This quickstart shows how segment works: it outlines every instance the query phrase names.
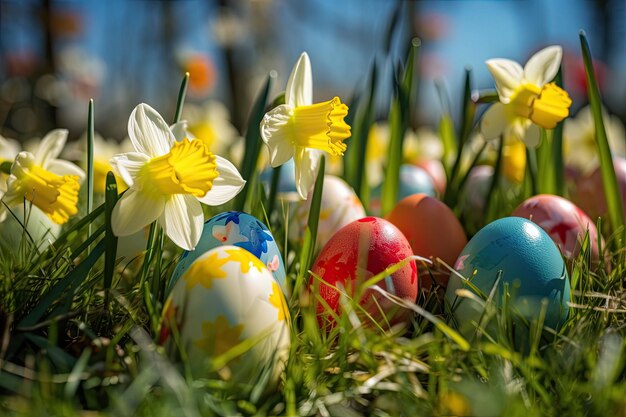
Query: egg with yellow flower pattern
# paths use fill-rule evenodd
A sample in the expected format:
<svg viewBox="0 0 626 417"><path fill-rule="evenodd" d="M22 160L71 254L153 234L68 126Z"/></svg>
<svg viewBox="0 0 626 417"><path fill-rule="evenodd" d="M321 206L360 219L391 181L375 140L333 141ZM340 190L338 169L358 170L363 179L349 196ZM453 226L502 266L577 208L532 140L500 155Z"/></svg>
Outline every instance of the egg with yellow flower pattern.
<svg viewBox="0 0 626 417"><path fill-rule="evenodd" d="M165 304L163 312L160 341L174 359L180 354L179 348L186 354L194 377L211 377L217 371L221 377L235 381L254 383L269 374L269 387L275 386L284 367L290 342L288 322L289 312L281 289L266 266L256 257L244 249L234 246L221 246L209 250L195 260L174 286ZM180 342L177 348L176 339Z"/></svg>

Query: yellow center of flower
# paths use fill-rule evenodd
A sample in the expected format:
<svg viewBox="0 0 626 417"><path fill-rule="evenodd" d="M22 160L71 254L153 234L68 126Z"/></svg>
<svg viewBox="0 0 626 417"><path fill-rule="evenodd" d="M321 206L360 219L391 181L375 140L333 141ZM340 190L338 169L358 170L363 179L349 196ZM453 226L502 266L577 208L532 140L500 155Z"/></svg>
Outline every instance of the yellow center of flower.
<svg viewBox="0 0 626 417"><path fill-rule="evenodd" d="M202 141L195 139L191 141L186 138L179 142L175 142L168 154L153 158L143 166L141 175L144 182L144 187L146 191L162 195L187 194L202 198L212 187L213 182L218 175L216 158Z"/></svg>
<svg viewBox="0 0 626 417"><path fill-rule="evenodd" d="M106 190L106 177L109 171L112 171L112 168L110 164L107 160L94 160L93 170L94 172L94 192L104 194ZM122 192L128 188L127 184L119 177L115 176L118 192Z"/></svg>
<svg viewBox="0 0 626 417"><path fill-rule="evenodd" d="M189 127L189 131L199 140L203 141L211 150L217 139L217 135L214 129L210 123L206 122L202 122L193 125Z"/></svg>
<svg viewBox="0 0 626 417"><path fill-rule="evenodd" d="M350 126L343 120L348 112L348 107L339 100L338 96L330 100L325 102L304 106L299 106L295 107L289 122L292 129L292 136L294 139L294 145L303 147L316 149L324 151L332 155L342 155L347 147L343 142L346 138L350 137Z"/></svg>
<svg viewBox="0 0 626 417"><path fill-rule="evenodd" d="M64 224L69 218L77 213L78 194L80 186L79 181L79 177L74 175L68 175L60 176L52 173L38 166L33 166L29 169L21 171L19 179L21 183L19 187L23 190L25 199L31 202L40 209L54 222L58 224Z"/></svg>
<svg viewBox="0 0 626 417"><path fill-rule="evenodd" d="M516 115L529 119L539 126L548 129L553 129L558 123L569 115L569 108L572 102L566 91L557 86L555 83L550 83L541 87L531 84L523 84L516 90L512 96L509 104Z"/></svg>

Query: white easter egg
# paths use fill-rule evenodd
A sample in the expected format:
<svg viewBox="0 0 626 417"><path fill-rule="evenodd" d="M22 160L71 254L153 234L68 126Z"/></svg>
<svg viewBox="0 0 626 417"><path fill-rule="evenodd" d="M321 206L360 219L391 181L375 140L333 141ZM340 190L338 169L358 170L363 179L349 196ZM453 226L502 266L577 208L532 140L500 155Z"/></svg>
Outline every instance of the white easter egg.
<svg viewBox="0 0 626 417"><path fill-rule="evenodd" d="M254 383L265 371L271 373L270 386L275 386L283 369L290 343L288 322L289 312L282 291L265 264L247 250L235 246L218 246L206 252L195 260L174 286L164 308L160 341L171 354L177 351L172 335L174 325L180 337L180 345L187 355L192 371L196 377L209 377L215 369L214 360L231 354L234 347L250 342L251 347L242 354L228 361L226 365L233 381Z"/></svg>

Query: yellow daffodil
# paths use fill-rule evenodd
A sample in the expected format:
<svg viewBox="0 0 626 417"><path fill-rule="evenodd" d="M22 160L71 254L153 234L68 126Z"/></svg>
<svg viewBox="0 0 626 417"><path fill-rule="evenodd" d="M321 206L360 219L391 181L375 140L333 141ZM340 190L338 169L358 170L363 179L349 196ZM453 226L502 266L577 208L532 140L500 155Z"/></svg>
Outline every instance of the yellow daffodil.
<svg viewBox="0 0 626 417"><path fill-rule="evenodd" d="M348 107L337 97L325 102L312 104L312 82L311 67L308 55L303 53L292 70L285 90L285 104L278 106L265 115L260 126L262 139L269 148L270 164L274 167L280 166L293 157L295 165L295 177L296 187L301 198L305 199L314 182L321 152L325 152L331 155L343 155L347 145L342 142L350 136L350 126L343 121L348 112Z"/></svg>
<svg viewBox="0 0 626 417"><path fill-rule="evenodd" d="M540 128L552 129L561 121L568 116L571 101L567 93L551 81L557 73L561 62L562 50L560 46L550 46L538 52L529 59L524 68L516 62L508 59L491 59L485 62L494 79L500 102L492 105L485 114L481 123L481 131L486 139L492 139L504 134L505 138L516 138L525 142L529 147L536 147L540 141Z"/></svg>
<svg viewBox="0 0 626 417"><path fill-rule="evenodd" d="M26 200L41 210L55 223L62 224L77 213L78 192L80 187L80 183L84 178L85 174L79 167L67 161L56 159L62 150L67 138L67 130L58 129L52 131L44 137L38 149L33 153L25 151L19 152L11 168L11 173L7 181L7 190L2 199L9 207L21 204ZM3 204L0 208L0 219L4 219L6 215Z"/></svg>
<svg viewBox="0 0 626 417"><path fill-rule="evenodd" d="M586 106L577 112L576 116L565 121L563 134L564 140L564 158L567 165L577 169L584 174L589 174L598 166L599 160L597 154L597 149L594 122L590 107ZM615 156L622 156L626 155L626 134L624 126L617 116L611 115L603 109L603 120L612 155Z"/></svg>
<svg viewBox="0 0 626 417"><path fill-rule="evenodd" d="M227 160L211 153L202 140L183 138L177 142L175 132L182 135L182 130L177 127L170 128L157 111L145 104L139 104L132 113L128 125L129 137L135 151L114 156L110 162L115 171L130 187L116 205L112 214L112 226L115 236L128 236L157 220L172 241L184 250L194 250L202 231L204 219L201 203L212 205L220 205L232 199L243 187L245 183L234 165Z"/></svg>

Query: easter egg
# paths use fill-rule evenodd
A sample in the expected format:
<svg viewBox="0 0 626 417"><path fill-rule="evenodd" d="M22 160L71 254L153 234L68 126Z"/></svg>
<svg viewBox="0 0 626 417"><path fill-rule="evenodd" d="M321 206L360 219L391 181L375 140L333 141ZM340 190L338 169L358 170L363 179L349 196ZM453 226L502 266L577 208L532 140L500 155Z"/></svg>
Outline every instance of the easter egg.
<svg viewBox="0 0 626 417"><path fill-rule="evenodd" d="M224 245L232 245L243 248L258 258L271 272L276 280L285 291L286 289L286 275L282 258L273 235L265 225L255 217L246 213L234 211L218 214L205 222L200 239L194 251L184 251L181 256L170 280L169 289L174 285L196 259L210 249Z"/></svg>
<svg viewBox="0 0 626 417"><path fill-rule="evenodd" d="M423 169L417 166L408 164L405 164L400 167L400 172L396 202L410 195L421 193L433 197L437 196L434 183L430 175ZM380 213L381 207L381 197L383 182L373 189L371 194L370 207L372 213L376 214Z"/></svg>
<svg viewBox="0 0 626 417"><path fill-rule="evenodd" d="M461 225L452 211L443 202L424 194L415 194L402 199L385 218L392 223L402 232L407 239L415 255L433 259L439 258L449 265L452 266L460 253L468 242ZM449 271L445 269L437 270L433 268L433 276L444 288L447 284ZM428 290L432 285L429 273L420 274L421 282L420 288Z"/></svg>
<svg viewBox="0 0 626 417"><path fill-rule="evenodd" d="M40 251L45 250L50 244L56 240L61 230L61 226L55 223L42 211L38 207L28 204L25 206L21 204L10 207L11 213L6 212L6 217L4 221L0 222L0 251L4 252L7 256L17 254L21 244L29 251L32 247Z"/></svg>
<svg viewBox="0 0 626 417"><path fill-rule="evenodd" d="M319 251L335 232L348 223L366 216L365 209L357 196L353 190L345 181L338 177L330 175L325 175L324 180L321 200L316 242L316 250ZM312 199L310 194L308 199L300 201L296 206L289 226L289 236L292 241L301 243L307 223Z"/></svg>
<svg viewBox="0 0 626 417"><path fill-rule="evenodd" d="M278 197L291 202L300 201L301 199L297 191L295 180L295 168L293 159L291 159L281 166L280 169L276 191ZM262 183L266 193L269 195L271 187L274 169L278 169L269 167L262 172L260 176L261 183Z"/></svg>
<svg viewBox="0 0 626 417"><path fill-rule="evenodd" d="M421 168L429 174L432 180L435 187L437 193L441 196L445 193L445 189L447 184L447 179L444 167L441 161L434 159L424 159L419 161L416 165Z"/></svg>
<svg viewBox="0 0 626 417"><path fill-rule="evenodd" d="M336 289L340 284L350 296L354 296L356 288L369 279L412 255L412 250L407 240L395 226L384 219L373 217L366 217L350 223L337 231L327 243L317 257L311 269L313 275L310 280L310 287L314 290L319 287L319 294L333 311L340 313L339 299L341 294ZM416 266L414 261L410 260L394 273L385 277L375 285L405 300L415 302L418 287ZM381 309L392 323L408 320L408 310L398 310L395 305L378 292L367 288L358 302L375 318L379 318ZM325 318L329 320L323 304L319 302L317 309L320 325L325 326ZM323 282L317 282L315 276L320 277Z"/></svg>
<svg viewBox="0 0 626 417"><path fill-rule="evenodd" d="M579 208L569 201L559 196L543 194L532 197L526 200L512 212L512 216L522 217L531 220L542 228L558 246L565 257L570 258L574 257L579 253L583 239L588 230L592 260L598 261L599 257L598 250L598 235L596 227L589 217Z"/></svg>
<svg viewBox="0 0 626 417"><path fill-rule="evenodd" d="M605 217L608 212L600 167L599 167L588 176L578 180L576 186L572 192L572 201L594 220L601 216ZM626 214L626 159L619 157L613 157L613 163L615 172L622 199L622 207Z"/></svg>
<svg viewBox="0 0 626 417"><path fill-rule="evenodd" d="M474 292L473 287L480 290L485 300L498 283L492 300L500 307L504 288L508 286L508 292L511 296L510 305L516 313L530 322L537 319L542 309L542 300L547 300L544 325L554 329L563 324L567 317L570 298L570 284L565 264L557 247L544 230L531 221L518 217L506 217L495 221L482 228L468 243L456 261L455 268L461 276L471 281L472 286L455 274L451 274L446 294L446 301L450 307L455 323L461 332L467 336L473 334L483 312L483 306L476 300L470 298L458 296L457 290L464 289ZM524 338L528 335L527 328L516 331L516 341L521 345L525 345ZM522 327L517 320L516 325Z"/></svg>
<svg viewBox="0 0 626 417"><path fill-rule="evenodd" d="M255 381L264 372L269 372L271 385L276 384L284 366L290 342L288 323L289 313L282 291L265 265L254 255L242 248L228 245L214 248L201 254L188 268L174 286L164 305L159 341L174 359L177 352L176 344L172 335L175 328L179 336L180 346L185 351L194 377L208 377L215 369L211 364L213 360L228 352L234 347L246 341L253 341L251 348L241 355L230 360L226 365L233 380L243 382Z"/></svg>

